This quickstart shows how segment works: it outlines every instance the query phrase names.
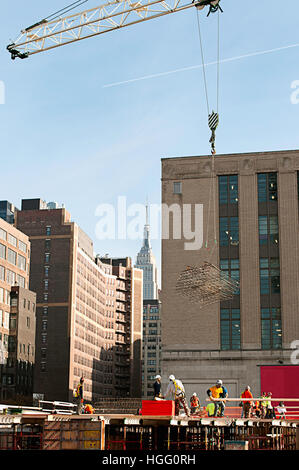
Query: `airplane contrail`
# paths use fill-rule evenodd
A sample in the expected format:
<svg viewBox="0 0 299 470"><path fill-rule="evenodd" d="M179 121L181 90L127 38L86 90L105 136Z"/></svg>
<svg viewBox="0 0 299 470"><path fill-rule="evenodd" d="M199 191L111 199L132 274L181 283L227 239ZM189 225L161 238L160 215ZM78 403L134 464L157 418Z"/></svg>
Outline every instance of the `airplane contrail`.
<svg viewBox="0 0 299 470"><path fill-rule="evenodd" d="M118 86L135 82L149 79L156 78L172 74L191 70L201 68L204 66L200 64L181 68L159 73L148 75L127 80L123 81L116 82L104 85L103 84L103 88L106 88ZM293 44L272 49L265 50L232 57L220 60L220 63L224 63L231 62L245 58L268 54L287 49L298 47L299 43ZM215 61L205 63L205 66L215 65L219 62Z"/></svg>

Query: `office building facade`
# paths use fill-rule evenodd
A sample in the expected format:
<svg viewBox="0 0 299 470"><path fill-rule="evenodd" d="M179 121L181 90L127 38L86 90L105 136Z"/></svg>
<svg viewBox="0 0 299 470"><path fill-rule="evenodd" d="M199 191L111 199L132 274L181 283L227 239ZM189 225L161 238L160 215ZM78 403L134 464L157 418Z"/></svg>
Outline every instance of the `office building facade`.
<svg viewBox="0 0 299 470"><path fill-rule="evenodd" d="M162 202L169 206L175 204L182 209L184 204L203 204L203 243L201 249L185 250L185 240L171 238L162 241L162 276L163 298L162 341L162 370L164 376L173 373L183 380L189 395L195 392L205 396L207 387L220 378L227 384L231 397L237 397L247 384L251 385L254 395L261 394L261 367L266 366L292 364L293 342L299 338L299 241L298 237L299 163L299 151L281 151L274 152L222 155L215 156L214 165L211 156L162 159ZM175 287L179 274L188 266L197 266L208 260L240 283L240 287L232 299L212 304L203 308L176 294ZM217 236L216 247L214 241L214 231Z"/></svg>
<svg viewBox="0 0 299 470"><path fill-rule="evenodd" d="M16 225L29 236L32 245L30 286L37 294L36 359L34 382L35 393L42 395L48 400L70 401L81 376L85 377L84 390L84 399L94 402L105 396L130 395L132 377L126 378L126 387L117 388L114 372L117 337L115 326L117 295L117 276L113 274L112 267L95 259L92 241L71 218L64 207L51 209L48 204L38 199L22 201L22 210L18 211ZM130 353L126 355L131 358Z"/></svg>
<svg viewBox="0 0 299 470"><path fill-rule="evenodd" d="M143 300L143 326L142 359L143 357L142 366L142 395L144 399L153 399L153 385L156 375L161 375L161 301L157 298L152 300Z"/></svg>
<svg viewBox="0 0 299 470"><path fill-rule="evenodd" d="M9 223L0 218L0 397L2 401L8 400L12 401L21 397L23 401L32 401L33 385L33 372L35 360L35 331L36 297L35 293L29 290L30 258L31 248L29 238Z"/></svg>

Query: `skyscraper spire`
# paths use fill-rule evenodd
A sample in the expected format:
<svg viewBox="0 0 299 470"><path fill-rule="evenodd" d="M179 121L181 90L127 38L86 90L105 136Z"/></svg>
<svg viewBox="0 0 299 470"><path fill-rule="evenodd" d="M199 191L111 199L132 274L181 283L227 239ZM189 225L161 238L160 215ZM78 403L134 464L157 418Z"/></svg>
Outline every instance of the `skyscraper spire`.
<svg viewBox="0 0 299 470"><path fill-rule="evenodd" d="M157 279L158 281L156 261L152 251L150 239L149 209L148 197L146 203L146 219L144 229L144 233L143 244L137 256L136 265L135 267L143 270L143 299L158 299L158 286Z"/></svg>
<svg viewBox="0 0 299 470"><path fill-rule="evenodd" d="M148 199L147 197L146 208L146 223L144 227L144 234L143 247L148 248L146 249L151 249L150 238L150 234L149 215L149 208Z"/></svg>

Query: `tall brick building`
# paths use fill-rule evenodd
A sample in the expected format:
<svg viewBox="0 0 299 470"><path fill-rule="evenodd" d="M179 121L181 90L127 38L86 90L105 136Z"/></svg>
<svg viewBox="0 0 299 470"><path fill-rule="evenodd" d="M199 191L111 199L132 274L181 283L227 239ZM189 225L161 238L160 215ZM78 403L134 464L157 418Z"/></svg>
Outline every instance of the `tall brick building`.
<svg viewBox="0 0 299 470"><path fill-rule="evenodd" d="M143 387L142 392L142 396L146 399L153 399L153 385L156 375L161 375L161 303L159 299L154 299L152 300L144 300L143 305L143 341L142 345L143 353L143 359L142 370L143 378L142 383Z"/></svg>
<svg viewBox="0 0 299 470"><path fill-rule="evenodd" d="M72 393L82 375L85 377L84 398L93 401L104 396L129 396L131 389L131 385L137 379L134 374L117 381L114 372L116 364L118 341L117 332L115 327L118 296L117 291L117 277L112 271L112 266L96 261L93 252L93 243L77 224L71 221L70 214L63 208L50 209L42 200L22 200L22 210L16 213L16 226L30 237L31 245L31 267L30 286L37 294L36 361L34 380L34 392L44 395L45 399L67 401L72 400ZM135 358L135 350L124 351L123 357L132 362ZM133 320L128 313L124 326ZM137 333L139 325L134 325Z"/></svg>
<svg viewBox="0 0 299 470"><path fill-rule="evenodd" d="M162 368L164 381L170 373L177 375L185 383L188 397L195 391L205 398L207 388L219 378L225 381L231 396L237 397L246 385L250 384L254 394L261 394L261 366L291 365L292 342L299 339L299 240L298 236L299 192L299 151L280 151L274 152L222 155L215 156L214 173L211 156L162 159L162 202L170 206L176 203L182 210L183 204L203 204L203 218L204 240L207 234L208 246L195 251L184 249L184 239L165 239L162 243L162 298L163 306L162 329ZM240 281L240 290L231 301L220 302L201 308L176 294L175 287L179 274L188 266L200 265L207 260L220 267L232 277ZM214 223L216 228L217 240L216 249L213 249Z"/></svg>
<svg viewBox="0 0 299 470"><path fill-rule="evenodd" d="M1 400L14 400L18 397L22 397L23 401L32 400L33 386L33 372L35 360L35 326L36 304L36 293L29 291L30 253L31 249L29 239L26 235L18 230L9 223L0 218L0 396Z"/></svg>
<svg viewBox="0 0 299 470"><path fill-rule="evenodd" d="M113 275L116 276L116 303L115 322L114 324L116 337L114 351L114 364L115 386L118 390L118 396L126 394L131 397L141 397L142 387L141 379L142 369L142 319L143 289L143 274L142 270L134 268L130 258L110 258L106 256L102 258L97 257L97 261L111 267ZM124 391L129 388L129 393Z"/></svg>

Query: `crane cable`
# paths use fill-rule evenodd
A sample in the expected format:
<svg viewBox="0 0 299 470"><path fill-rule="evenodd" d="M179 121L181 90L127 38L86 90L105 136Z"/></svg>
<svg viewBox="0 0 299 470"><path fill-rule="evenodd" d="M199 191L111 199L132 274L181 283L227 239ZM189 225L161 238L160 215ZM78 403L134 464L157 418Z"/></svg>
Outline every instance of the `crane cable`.
<svg viewBox="0 0 299 470"><path fill-rule="evenodd" d="M213 226L213 233L214 241L213 248L210 254L210 259L217 244L216 221L216 200L215 195L216 191L215 178L215 156L216 152L215 145L215 131L219 122L219 99L220 77L220 16L218 8L217 33L217 82L216 105L216 112L210 110L208 91L203 46L199 15L199 10L197 10L197 22L201 53L204 84L205 93L207 109L209 120L209 126L212 132L212 135L210 140L211 146L212 161L211 168L211 178L209 196L207 227L205 246L208 250L209 227L211 208L211 200L213 196L213 213L214 217Z"/></svg>
<svg viewBox="0 0 299 470"><path fill-rule="evenodd" d="M88 2L90 0L76 0L76 1L57 11L46 17L34 24L24 29L25 32L28 32L37 27L49 22L53 21L58 18L63 14L65 14L75 9L83 4Z"/></svg>

